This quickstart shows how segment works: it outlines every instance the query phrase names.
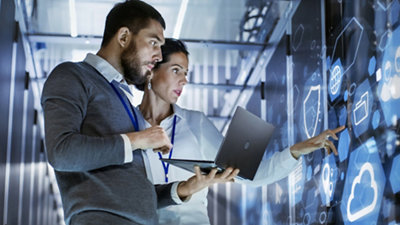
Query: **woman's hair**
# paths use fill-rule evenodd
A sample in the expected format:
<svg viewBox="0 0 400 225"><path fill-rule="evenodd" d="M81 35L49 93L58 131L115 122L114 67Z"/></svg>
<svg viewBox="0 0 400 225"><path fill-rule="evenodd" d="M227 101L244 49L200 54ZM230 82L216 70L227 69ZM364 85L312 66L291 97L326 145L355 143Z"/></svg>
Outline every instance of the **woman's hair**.
<svg viewBox="0 0 400 225"><path fill-rule="evenodd" d="M168 62L170 59L170 55L176 53L184 53L188 58L189 53L187 50L186 45L181 41L177 39L171 38L166 38L165 40L165 44L161 46L162 56L162 61L159 62L155 65L154 70L157 70L161 64Z"/></svg>
<svg viewBox="0 0 400 225"><path fill-rule="evenodd" d="M157 70L161 64L163 64L169 61L170 60L170 56L175 53L184 53L188 58L189 53L184 42L181 41L173 38L166 38L165 40L165 44L161 46L162 56L162 61L158 62L157 63L153 69L153 70ZM140 85L136 85L136 88L142 91L144 90L144 85L146 84L142 84Z"/></svg>
<svg viewBox="0 0 400 225"><path fill-rule="evenodd" d="M158 21L165 30L166 26L163 18L159 12L154 8L150 5L146 3L139 0L128 0L121 3L116 4L107 15L105 27L101 47L106 46L121 27L127 27L133 34L137 34L140 30L147 27L151 19Z"/></svg>

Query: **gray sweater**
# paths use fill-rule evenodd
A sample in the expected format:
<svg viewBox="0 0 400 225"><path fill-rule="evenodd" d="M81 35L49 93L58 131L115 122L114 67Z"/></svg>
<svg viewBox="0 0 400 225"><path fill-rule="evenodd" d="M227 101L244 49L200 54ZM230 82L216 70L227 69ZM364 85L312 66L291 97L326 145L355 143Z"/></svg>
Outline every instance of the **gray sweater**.
<svg viewBox="0 0 400 225"><path fill-rule="evenodd" d="M56 67L49 76L44 86L41 100L45 119L45 139L48 161L54 168L63 203L66 224L70 223L71 218L79 213L92 212L108 214L121 219L118 223L115 218L113 224L157 224L156 208L168 205L174 204L170 194L171 185L153 186L146 176L141 150L133 151L133 162L124 164L124 143L120 134L135 131L127 113L118 97L105 78L86 62L75 63L67 62ZM102 220L95 223L102 224Z"/></svg>

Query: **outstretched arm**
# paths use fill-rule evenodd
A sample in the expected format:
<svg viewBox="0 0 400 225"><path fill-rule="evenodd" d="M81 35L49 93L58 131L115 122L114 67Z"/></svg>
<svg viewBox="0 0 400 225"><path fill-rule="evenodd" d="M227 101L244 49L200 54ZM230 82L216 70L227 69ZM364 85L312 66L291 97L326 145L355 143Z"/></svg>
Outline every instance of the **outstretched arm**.
<svg viewBox="0 0 400 225"><path fill-rule="evenodd" d="M296 144L286 149L281 152L276 152L271 158L262 160L253 181L247 180L237 180L238 182L255 186L267 185L275 182L289 175L297 166L299 161L297 160L301 155L305 155L313 152L317 150L323 148L327 148L329 155L332 151L337 155L337 151L334 145L328 138L331 137L337 140L336 134L341 131L346 127L342 126L332 130L326 130L317 136Z"/></svg>
<svg viewBox="0 0 400 225"><path fill-rule="evenodd" d="M338 154L337 150L333 143L328 139L331 137L336 140L339 138L335 135L346 127L342 126L332 130L329 129L316 136L299 143L295 144L289 148L294 158L298 159L301 155L305 155L310 153L313 152L318 149L325 148L328 152L329 155L332 151L336 155Z"/></svg>

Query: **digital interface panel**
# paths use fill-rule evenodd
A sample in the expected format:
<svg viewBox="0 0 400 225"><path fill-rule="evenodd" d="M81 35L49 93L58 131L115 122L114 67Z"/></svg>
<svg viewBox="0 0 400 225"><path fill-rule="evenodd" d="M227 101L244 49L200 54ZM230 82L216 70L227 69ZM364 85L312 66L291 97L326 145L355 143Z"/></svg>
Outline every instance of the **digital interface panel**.
<svg viewBox="0 0 400 225"><path fill-rule="evenodd" d="M400 72L400 51L399 2L395 0L384 4L379 1L358 2L348 1L327 5L329 17L337 18L340 4L343 10L341 21L327 21L326 58L321 61L326 63L326 76L324 84L322 65L315 68L314 56L322 55L319 49L314 51L310 48L299 46L293 53L295 84L303 88L301 112L295 112L295 123L299 132L296 142L312 137L327 128L334 128L341 125L346 125L346 129L339 134L339 140L335 142L339 156L328 155L323 151L304 158L303 173L289 184L288 193L292 190L297 191L289 207L294 207L295 218L290 222L305 224L400 224L399 181L400 169L395 172L399 164ZM318 26L321 18L304 18L305 8L300 6L293 21L293 33L298 29L306 29L301 40L313 40L313 36L307 31L307 27ZM309 4L307 10L314 8L316 12L320 6ZM354 15L355 10L361 10L360 15ZM327 97L327 102L323 102L324 93ZM304 185L304 188L295 188L299 185ZM315 157L319 159L308 160Z"/></svg>
<svg viewBox="0 0 400 225"><path fill-rule="evenodd" d="M268 148L266 157L288 146L288 127L293 127L294 143L310 138L326 129L346 125L345 129L338 134L339 140L333 142L338 150L338 155L329 155L323 150L304 156L299 166L288 178L269 185L266 190L267 200L260 204L246 204L247 211L263 208L257 224L400 224L400 47L400 5L398 0L384 1L333 1L325 1L325 6L321 6L321 1L302 1L291 21L291 44L290 48L293 69L292 102L293 111L282 110L283 105L288 105L285 85L276 85L266 90L267 102L267 121L277 124L279 130ZM266 84L279 81L286 82L286 65L278 60L285 60L280 55L288 50L282 45L272 58L266 69ZM293 125L287 118L293 116ZM321 7L325 7L325 11L321 14Z"/></svg>

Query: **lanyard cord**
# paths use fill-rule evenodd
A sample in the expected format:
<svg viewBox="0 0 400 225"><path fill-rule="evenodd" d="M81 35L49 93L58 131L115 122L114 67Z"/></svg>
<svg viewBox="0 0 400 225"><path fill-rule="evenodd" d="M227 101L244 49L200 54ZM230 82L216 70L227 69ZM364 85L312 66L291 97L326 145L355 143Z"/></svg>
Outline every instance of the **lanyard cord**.
<svg viewBox="0 0 400 225"><path fill-rule="evenodd" d="M161 161L164 170L165 176L165 182L168 183L168 179L169 163L164 163L166 162ZM171 141L172 147L174 144L174 138L175 134L176 120L177 116L175 114L173 121L173 125L172 132ZM169 158L170 160L173 152L173 148L170 151L168 159ZM160 160L162 157L161 153L159 151L158 153Z"/></svg>
<svg viewBox="0 0 400 225"><path fill-rule="evenodd" d="M118 96L125 109L128 114L135 129L135 131L139 131L139 130L137 122L137 116L132 106L129 101L130 108L131 106L132 114L128 107L122 96L113 83L110 83L111 86L115 92ZM162 161L161 161L164 169L165 175L165 182L168 183L168 179L169 163L165 163ZM174 140L176 123L176 116L175 114L173 121L173 126L172 133L171 142L172 146L174 144ZM169 159L171 158L173 150L173 148L172 148L169 154ZM160 152L158 152L160 158L162 158L162 156Z"/></svg>
<svg viewBox="0 0 400 225"><path fill-rule="evenodd" d="M125 109L125 110L128 114L133 125L135 129L135 131L139 131L139 128L137 122L137 116L130 102L129 103L130 107L132 111L132 113L129 109L121 94L120 93L114 85L113 83L110 83L111 86L115 92L118 96ZM133 112L133 116L132 114Z"/></svg>
<svg viewBox="0 0 400 225"><path fill-rule="evenodd" d="M135 131L139 131L139 128L137 122L137 116L130 102L129 103L132 113L129 109L121 94L120 93L114 85L113 83L110 83L111 86L115 92L118 96L125 109L125 110L128 114L133 125L135 129ZM165 177L165 182L168 183L168 179L169 163L164 163L162 160L161 162L164 169ZM171 139L171 143L173 146L174 142L175 130L176 124L176 120L177 116L175 114L173 121L172 135ZM173 148L172 148L169 154L169 159L171 159ZM160 152L158 152L159 157L162 158L162 156ZM133 112L133 116L132 114Z"/></svg>

